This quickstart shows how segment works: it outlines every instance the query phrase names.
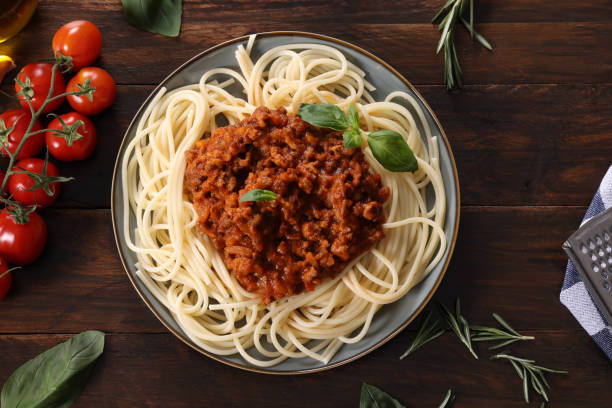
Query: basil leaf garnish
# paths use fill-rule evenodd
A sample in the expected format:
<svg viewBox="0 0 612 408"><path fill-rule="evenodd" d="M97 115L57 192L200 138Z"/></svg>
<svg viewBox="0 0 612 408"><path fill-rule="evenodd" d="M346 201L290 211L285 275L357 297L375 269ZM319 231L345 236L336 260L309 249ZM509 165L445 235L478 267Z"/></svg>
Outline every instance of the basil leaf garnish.
<svg viewBox="0 0 612 408"><path fill-rule="evenodd" d="M95 362L102 353L104 346L104 334L98 331L88 331L81 333L41 354L19 367L4 384L1 395L1 407L6 408L13 408L22 407L35 408L56 407L67 408L76 400L84 388L93 368Z"/></svg>
<svg viewBox="0 0 612 408"><path fill-rule="evenodd" d="M343 130L351 127L347 116L338 106L331 104L309 104L301 103L299 110L299 115L301 119L315 126L329 128L336 130Z"/></svg>
<svg viewBox="0 0 612 408"><path fill-rule="evenodd" d="M405 408L405 406L400 403L388 394L380 389L372 385L363 382L361 390L360 401L359 408Z"/></svg>
<svg viewBox="0 0 612 408"><path fill-rule="evenodd" d="M349 119L351 123L351 126L353 130L359 130L359 115L356 109L354 104L351 104L349 108L348 115Z"/></svg>
<svg viewBox="0 0 612 408"><path fill-rule="evenodd" d="M252 201L256 202L261 201L272 201L276 199L277 195L273 192L268 190L262 189L257 189L257 188L249 191L240 197L239 202L245 202Z"/></svg>
<svg viewBox="0 0 612 408"><path fill-rule="evenodd" d="M388 170L394 172L413 172L418 170L418 163L411 149L399 133L391 130L379 130L368 134L367 139L368 144L376 160L380 162L383 167Z"/></svg>
<svg viewBox="0 0 612 408"><path fill-rule="evenodd" d="M343 138L344 146L347 148L357 148L361 146L362 144L362 139L361 134L359 130L355 131L356 130L350 130L343 133Z"/></svg>
<svg viewBox="0 0 612 408"><path fill-rule="evenodd" d="M157 33L171 37L175 37L179 35L181 25L182 9L182 0L122 0L123 8L128 22L136 27L153 33Z"/></svg>

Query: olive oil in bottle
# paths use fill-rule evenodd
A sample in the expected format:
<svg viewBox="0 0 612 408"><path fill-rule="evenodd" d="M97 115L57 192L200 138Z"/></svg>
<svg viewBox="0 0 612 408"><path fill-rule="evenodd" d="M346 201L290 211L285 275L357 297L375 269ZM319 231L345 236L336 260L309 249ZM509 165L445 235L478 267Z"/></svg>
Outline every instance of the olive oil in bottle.
<svg viewBox="0 0 612 408"><path fill-rule="evenodd" d="M0 43L4 42L22 30L29 21L33 14L38 4L38 0L0 0Z"/></svg>

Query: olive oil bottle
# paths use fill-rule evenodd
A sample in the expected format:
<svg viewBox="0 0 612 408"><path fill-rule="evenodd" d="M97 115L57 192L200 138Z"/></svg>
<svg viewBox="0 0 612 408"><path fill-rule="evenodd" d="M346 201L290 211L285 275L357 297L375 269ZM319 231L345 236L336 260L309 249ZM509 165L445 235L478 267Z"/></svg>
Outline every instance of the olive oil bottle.
<svg viewBox="0 0 612 408"><path fill-rule="evenodd" d="M28 23L34 12L38 4L38 0L0 0L0 43L4 42L22 30L24 26Z"/></svg>

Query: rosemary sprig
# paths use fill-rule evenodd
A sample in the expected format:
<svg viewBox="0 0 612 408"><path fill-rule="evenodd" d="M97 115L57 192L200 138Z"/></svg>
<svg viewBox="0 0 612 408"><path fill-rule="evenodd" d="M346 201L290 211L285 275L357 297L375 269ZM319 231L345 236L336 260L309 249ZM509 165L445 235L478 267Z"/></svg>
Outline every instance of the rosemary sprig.
<svg viewBox="0 0 612 408"><path fill-rule="evenodd" d="M475 359L479 359L473 347L471 340L471 333L470 326L464 316L461 315L460 310L460 300L456 299L454 315L443 303L438 303L438 307L441 315L446 321L448 325L457 336L466 346Z"/></svg>
<svg viewBox="0 0 612 408"><path fill-rule="evenodd" d="M449 408L452 404L454 402L455 396L452 392L452 391L453 390L449 389L446 394L445 398L441 403L438 408Z"/></svg>
<svg viewBox="0 0 612 408"><path fill-rule="evenodd" d="M522 335L515 330L502 318L498 314L493 313L494 318L506 331L496 328L473 325L469 327L476 332L472 336L472 341L501 341L503 342L489 347L489 350L493 350L501 348L518 341L533 340L534 336L526 336Z"/></svg>
<svg viewBox="0 0 612 408"><path fill-rule="evenodd" d="M469 32L471 37L477 41L484 47L491 51L493 46L480 34L474 28L474 0L448 0L439 12L432 18L432 23L436 22L443 14L447 13L442 19L438 27L441 34L436 53L439 53L444 47L444 80L448 90L462 87L461 77L462 73L456 49L455 40L455 29L457 22L461 22ZM469 15L467 19L464 16L469 9Z"/></svg>
<svg viewBox="0 0 612 408"><path fill-rule="evenodd" d="M440 326L440 321L438 317L436 320L430 324L431 319L433 315L433 313L430 309L427 314L423 320L422 319L421 325L413 341L407 350L401 355L400 360L403 359L424 345L442 335L446 330Z"/></svg>
<svg viewBox="0 0 612 408"><path fill-rule="evenodd" d="M562 374L567 374L567 371L561 370L555 370L536 365L535 360L531 360L517 357L510 355L508 351L504 351L491 357L491 359L504 359L510 362L523 382L523 388L524 398L527 403L529 403L529 390L530 386L535 392L543 397L545 401L549 401L546 388L551 389L545 377L544 372Z"/></svg>

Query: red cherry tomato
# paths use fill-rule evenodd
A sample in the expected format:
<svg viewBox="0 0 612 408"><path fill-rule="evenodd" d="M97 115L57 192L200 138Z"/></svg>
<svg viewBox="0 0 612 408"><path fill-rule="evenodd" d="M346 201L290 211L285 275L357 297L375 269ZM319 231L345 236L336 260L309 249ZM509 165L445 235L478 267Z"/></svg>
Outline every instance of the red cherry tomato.
<svg viewBox="0 0 612 408"><path fill-rule="evenodd" d="M51 87L52 65L45 63L29 64L22 68L17 77L21 82L26 83L26 77L30 80L29 88L23 90L26 92L31 91L33 94L30 100L35 111L37 111L44 103ZM65 88L65 81L59 69L55 73L53 88L53 92L52 96L56 96L64 92ZM65 98L62 97L48 103L43 112L46 113L52 112L61 106ZM21 106L25 109L29 110L28 104L24 96L20 94L19 98ZM18 93L23 89L16 81L15 86L16 93Z"/></svg>
<svg viewBox="0 0 612 408"><path fill-rule="evenodd" d="M52 43L52 47L55 52L59 51L62 55L72 57L73 69L77 70L93 63L99 55L102 47L102 37L100 31L93 23L85 20L78 20L67 23L63 26L55 33Z"/></svg>
<svg viewBox="0 0 612 408"><path fill-rule="evenodd" d="M14 154L26 131L31 120L31 115L29 110L21 109L15 109L4 112L0 115L0 119L4 121L5 127L9 129L14 126L16 127L8 134L8 151ZM44 134L40 133L35 135L30 136L23 146L17 157L20 159L35 156L42 148L44 144ZM37 120L32 128L32 132L39 131L43 129L42 125ZM1 151L3 155L7 155L4 145Z"/></svg>
<svg viewBox="0 0 612 408"><path fill-rule="evenodd" d="M37 212L32 212L27 215L27 220L19 220L26 222L22 223L17 222L12 214L9 213L7 209L0 210L0 255L9 262L18 265L24 266L30 264L36 260L41 253L46 243L47 232L46 225L44 221Z"/></svg>
<svg viewBox="0 0 612 408"><path fill-rule="evenodd" d="M0 256L0 299L4 298L8 292L11 286L12 282L12 276L10 271L8 271L8 266L5 260Z"/></svg>
<svg viewBox="0 0 612 408"><path fill-rule="evenodd" d="M34 186L35 181L28 175L24 173L16 173L9 176L8 185L8 190L11 196L24 206L30 206L35 204L42 208L50 206L57 198L60 192L60 183L56 182L49 185L49 189L54 194L48 195L42 188L38 188L32 191L26 191ZM14 167L20 168L31 172L41 174L44 166L44 160L36 158L29 158L18 161ZM59 172L53 163L47 162L47 176L59 177Z"/></svg>
<svg viewBox="0 0 612 408"><path fill-rule="evenodd" d="M108 72L100 68L94 67L87 67L82 69L69 81L66 92L71 92L78 91L77 84L83 84L87 79L91 79L91 86L95 88L92 102L86 95L80 96L70 95L66 98L73 109L86 115L94 115L99 113L106 109L113 103L116 93L116 86L114 81Z"/></svg>
<svg viewBox="0 0 612 408"><path fill-rule="evenodd" d="M83 137L76 139L72 139L69 146L68 141L70 137L59 136L51 130L53 129L62 130L63 128L61 121L56 117L48 126L48 130L45 135L47 148L51 154L57 159L64 161L69 161L82 160L90 156L94 149L97 143L97 133L94 124L85 116L76 112L71 112L60 116L66 125L69 126L80 120L85 124L75 130Z"/></svg>

